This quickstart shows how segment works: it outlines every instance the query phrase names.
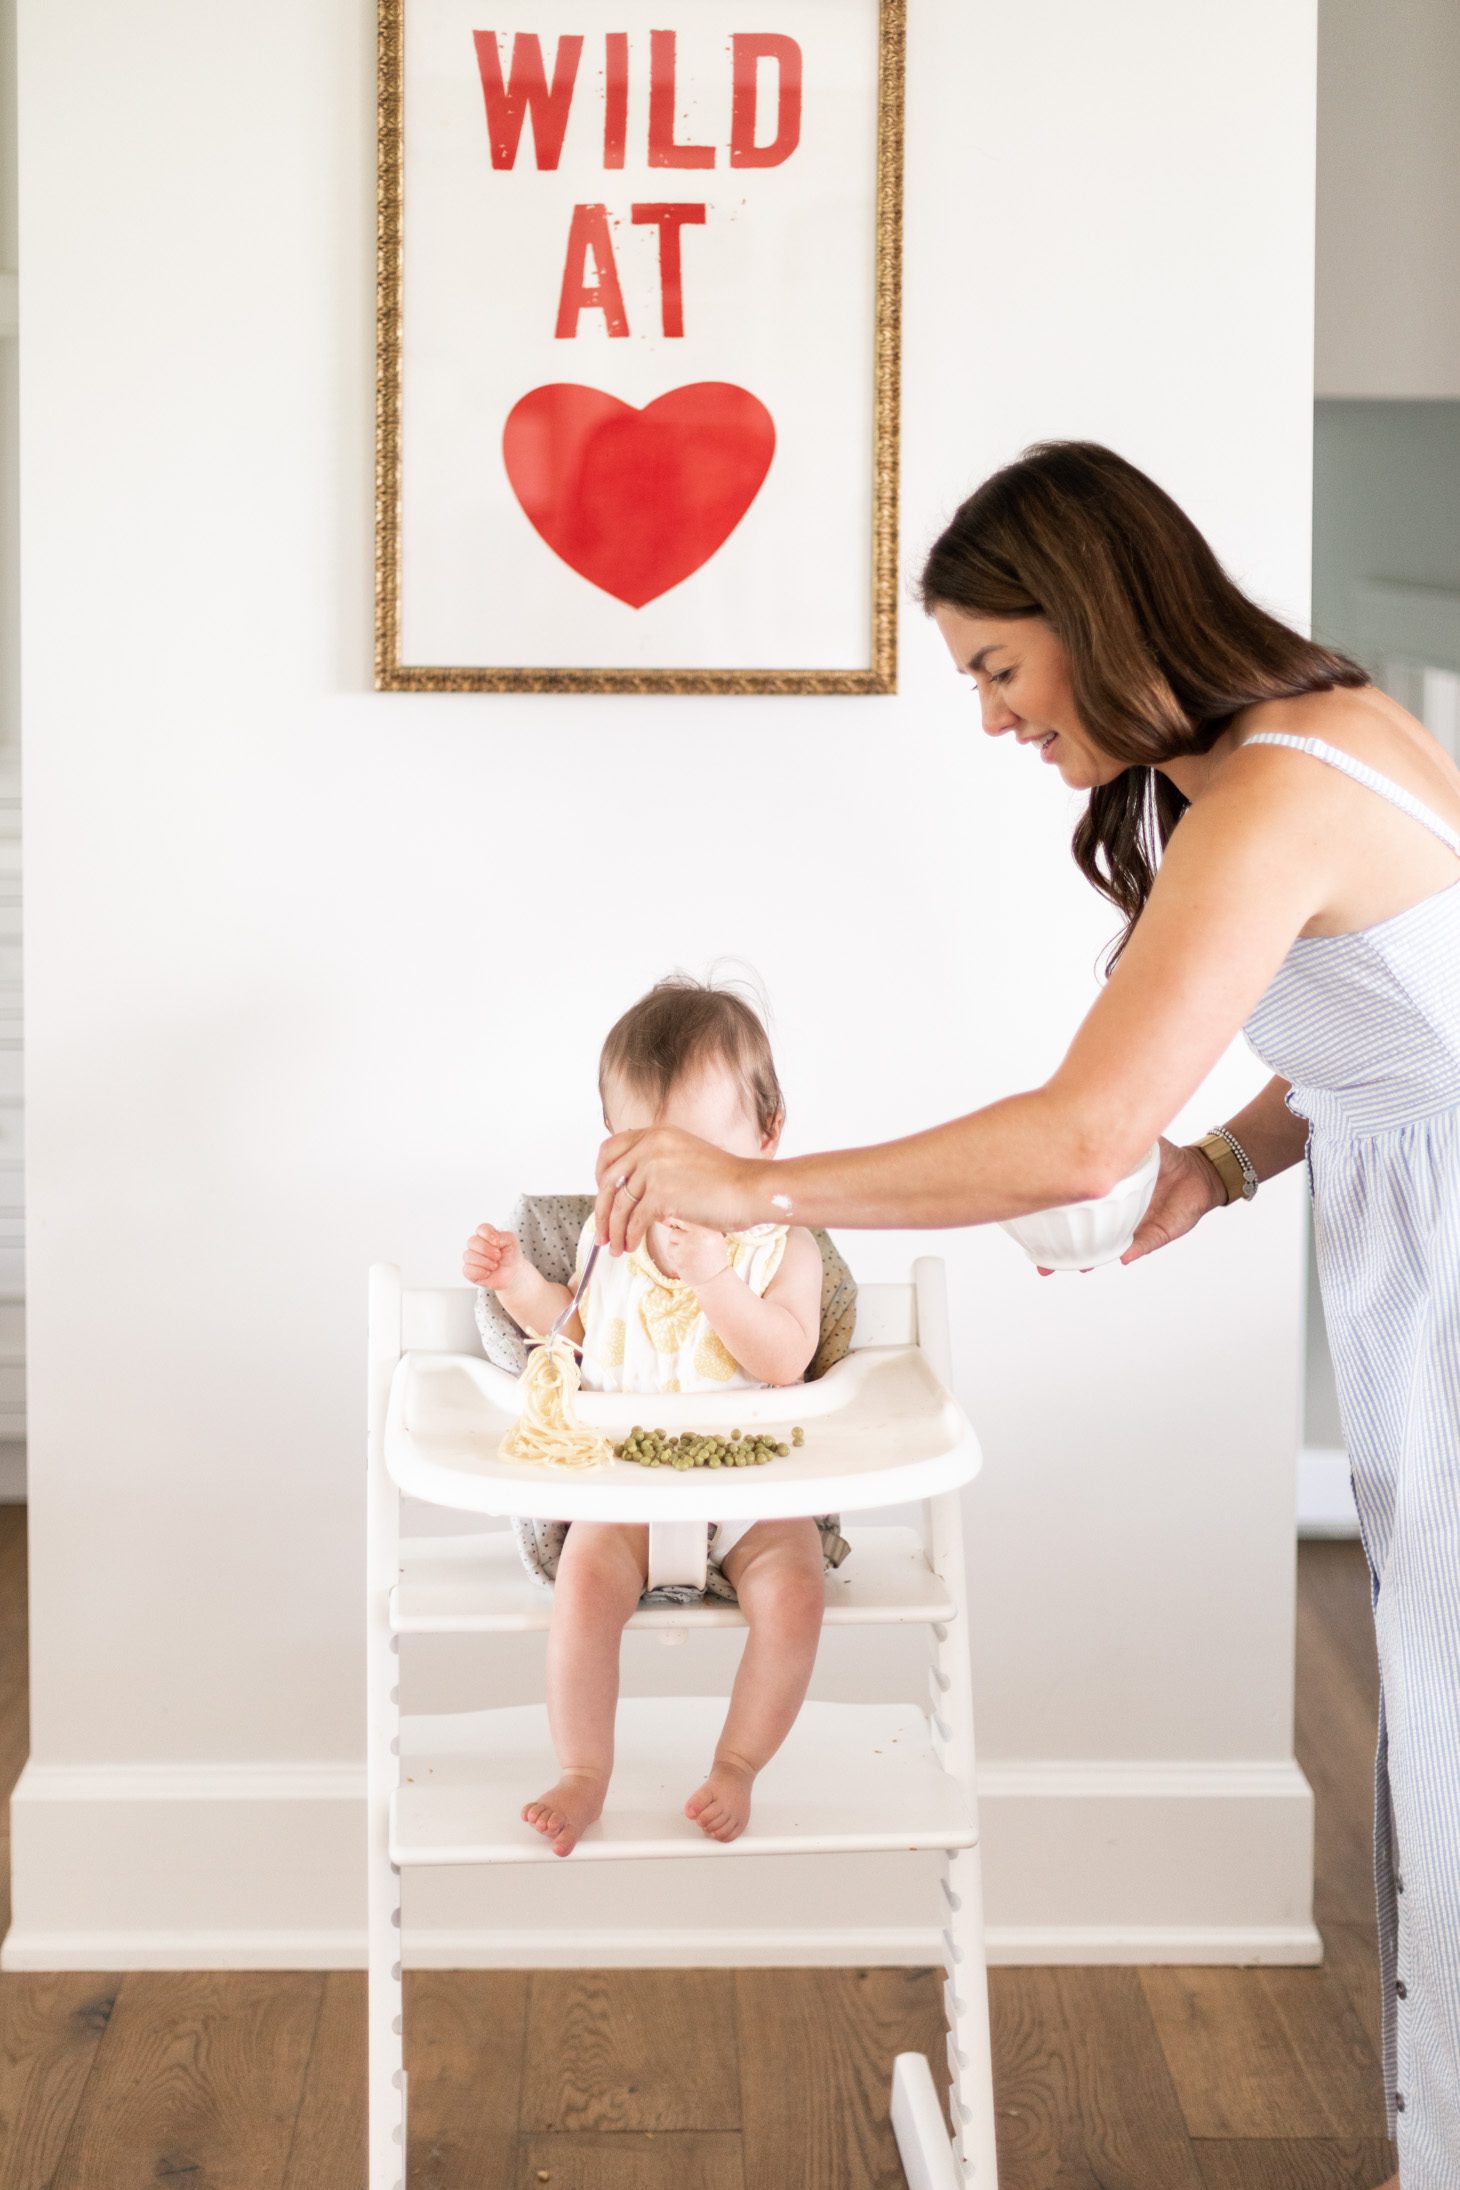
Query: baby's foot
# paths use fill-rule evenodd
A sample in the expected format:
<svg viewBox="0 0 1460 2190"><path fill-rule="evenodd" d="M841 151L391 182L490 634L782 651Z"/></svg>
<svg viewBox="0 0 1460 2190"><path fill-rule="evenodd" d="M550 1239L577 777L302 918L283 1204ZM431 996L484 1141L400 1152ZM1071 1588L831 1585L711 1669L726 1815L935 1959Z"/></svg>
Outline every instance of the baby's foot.
<svg viewBox="0 0 1460 2190"><path fill-rule="evenodd" d="M723 1842L732 1841L744 1831L750 1815L752 1786L756 1774L754 1768L737 1758L717 1755L710 1774L684 1805L685 1815L710 1837Z"/></svg>
<svg viewBox="0 0 1460 2190"><path fill-rule="evenodd" d="M585 1770L568 1769L543 1797L524 1806L521 1818L545 1837L551 1839L554 1853L562 1857L571 1852L584 1830L602 1814L608 1780Z"/></svg>

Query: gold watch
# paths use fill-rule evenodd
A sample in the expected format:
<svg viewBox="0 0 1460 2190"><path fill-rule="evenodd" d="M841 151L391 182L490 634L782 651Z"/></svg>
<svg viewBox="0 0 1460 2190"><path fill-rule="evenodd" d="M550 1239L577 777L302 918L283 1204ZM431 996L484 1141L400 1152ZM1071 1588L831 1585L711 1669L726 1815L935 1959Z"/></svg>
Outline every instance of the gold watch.
<svg viewBox="0 0 1460 2190"><path fill-rule="evenodd" d="M1256 1192L1257 1182L1256 1173L1245 1153L1225 1131L1214 1130L1190 1145L1209 1159L1221 1178L1228 1205L1238 1199L1250 1200Z"/></svg>

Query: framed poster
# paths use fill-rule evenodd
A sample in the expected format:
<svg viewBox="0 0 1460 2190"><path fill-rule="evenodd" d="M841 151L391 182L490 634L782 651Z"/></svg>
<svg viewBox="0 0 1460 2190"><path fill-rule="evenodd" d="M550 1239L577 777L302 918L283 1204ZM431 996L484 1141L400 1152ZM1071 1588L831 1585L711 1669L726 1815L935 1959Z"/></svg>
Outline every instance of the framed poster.
<svg viewBox="0 0 1460 2190"><path fill-rule="evenodd" d="M376 688L386 690L890 692L895 686L903 0L379 0Z"/></svg>

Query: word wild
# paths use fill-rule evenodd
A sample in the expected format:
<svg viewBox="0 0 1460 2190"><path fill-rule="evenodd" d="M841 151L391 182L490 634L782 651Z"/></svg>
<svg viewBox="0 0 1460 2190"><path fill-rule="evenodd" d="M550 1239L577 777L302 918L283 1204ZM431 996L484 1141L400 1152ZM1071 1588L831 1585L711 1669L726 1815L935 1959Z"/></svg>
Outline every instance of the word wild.
<svg viewBox="0 0 1460 2190"><path fill-rule="evenodd" d="M519 162L526 133L537 170L557 170L579 82L585 39L579 34L559 36L550 75L538 35L515 32L505 73L498 32L473 31L492 168L511 171ZM729 120L726 159L731 170L779 167L796 152L801 137L803 58L798 42L778 33L738 33L731 36ZM557 339L575 338L584 311L600 312L609 337L626 338L631 330L611 231L622 217L610 215L607 203L587 202L572 207L555 329ZM649 32L646 154L649 168L673 171L712 170L719 164L720 146L677 138L677 34L670 29ZM657 231L661 329L666 338L684 336L682 230L707 223L706 201L633 202L629 209L630 226ZM602 165L606 172L624 168L626 160L632 54L629 33L604 34ZM762 126L761 87L774 74L774 125Z"/></svg>

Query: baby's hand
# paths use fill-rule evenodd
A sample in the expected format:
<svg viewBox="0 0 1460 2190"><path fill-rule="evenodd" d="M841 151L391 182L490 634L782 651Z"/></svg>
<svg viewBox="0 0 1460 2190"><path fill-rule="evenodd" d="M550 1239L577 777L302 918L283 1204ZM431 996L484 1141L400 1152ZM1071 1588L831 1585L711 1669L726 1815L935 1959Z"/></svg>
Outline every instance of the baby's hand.
<svg viewBox="0 0 1460 2190"><path fill-rule="evenodd" d="M484 1223L475 1230L464 1251L463 1274L470 1283L495 1291L511 1284L522 1273L523 1257L519 1243L513 1234L501 1232Z"/></svg>
<svg viewBox="0 0 1460 2190"><path fill-rule="evenodd" d="M691 1285L708 1282L728 1265L728 1255L725 1236L716 1230L669 1219L663 1227L668 1265L666 1274Z"/></svg>

